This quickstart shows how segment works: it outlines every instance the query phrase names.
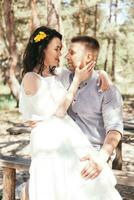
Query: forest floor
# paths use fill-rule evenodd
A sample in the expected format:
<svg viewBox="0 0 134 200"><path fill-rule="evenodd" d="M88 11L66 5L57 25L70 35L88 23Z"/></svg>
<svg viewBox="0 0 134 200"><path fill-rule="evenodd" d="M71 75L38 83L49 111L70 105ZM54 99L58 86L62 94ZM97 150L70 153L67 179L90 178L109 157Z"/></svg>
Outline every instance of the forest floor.
<svg viewBox="0 0 134 200"><path fill-rule="evenodd" d="M14 110L1 110L0 113L0 154L4 155L21 156L25 158L29 157L29 136L31 136L27 133L23 133L18 135L10 135L7 131L8 128L13 126L17 123L21 122L21 119L17 109L12 109ZM123 166L122 173L123 171L126 175L120 178L124 180L125 181L118 182L117 187L117 188L120 192L124 200L134 200L134 181L130 183L129 179L126 179L127 174L134 180L134 130L129 130L125 131L124 130L123 143ZM126 121L134 123L134 110L133 99L130 100L125 100L124 107L124 112L123 116L125 121ZM17 185L26 181L28 177L28 173L24 172L17 172ZM0 169L0 191L2 191L2 169Z"/></svg>

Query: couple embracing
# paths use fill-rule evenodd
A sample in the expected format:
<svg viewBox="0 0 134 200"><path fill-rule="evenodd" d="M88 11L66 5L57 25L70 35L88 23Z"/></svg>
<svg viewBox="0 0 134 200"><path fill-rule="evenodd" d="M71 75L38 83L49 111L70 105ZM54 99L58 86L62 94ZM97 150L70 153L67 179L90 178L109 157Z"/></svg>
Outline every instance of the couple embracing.
<svg viewBox="0 0 134 200"><path fill-rule="evenodd" d="M32 127L30 142L31 152L30 181L29 179L29 199L32 200L106 200L120 200L121 198L118 192L115 188L116 180L107 162L110 158L122 136L123 131L122 114L122 101L120 93L114 85L110 83L109 79L105 73L99 73L94 70L99 53L100 45L96 39L88 36L79 36L72 38L68 52L66 56L68 63L68 69L63 68L58 69L61 54L62 42L62 35L55 30L43 26L36 29L30 37L29 41L24 54L24 64L23 77L21 87L19 108L24 120L30 123Z"/></svg>

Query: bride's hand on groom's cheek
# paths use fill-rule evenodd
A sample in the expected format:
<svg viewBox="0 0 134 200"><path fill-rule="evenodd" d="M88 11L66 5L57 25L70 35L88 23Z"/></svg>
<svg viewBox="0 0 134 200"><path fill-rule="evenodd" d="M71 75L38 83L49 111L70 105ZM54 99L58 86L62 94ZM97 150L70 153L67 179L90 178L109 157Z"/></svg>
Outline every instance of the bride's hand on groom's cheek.
<svg viewBox="0 0 134 200"><path fill-rule="evenodd" d="M103 168L103 166L101 162L99 162L95 157L94 159L89 155L86 156L80 159L80 161L88 161L88 163L83 169L81 172L81 176L85 179L87 180L89 179L93 179L97 177L101 172Z"/></svg>
<svg viewBox="0 0 134 200"><path fill-rule="evenodd" d="M89 63L82 67L82 65L81 67L79 63L75 70L75 76L80 82L84 81L88 79L91 73L91 71L94 67L95 65L95 61L90 61Z"/></svg>
<svg viewBox="0 0 134 200"><path fill-rule="evenodd" d="M89 60L91 61L87 63L86 66L88 66L88 70L89 72L95 67L96 63L96 61L94 60Z"/></svg>

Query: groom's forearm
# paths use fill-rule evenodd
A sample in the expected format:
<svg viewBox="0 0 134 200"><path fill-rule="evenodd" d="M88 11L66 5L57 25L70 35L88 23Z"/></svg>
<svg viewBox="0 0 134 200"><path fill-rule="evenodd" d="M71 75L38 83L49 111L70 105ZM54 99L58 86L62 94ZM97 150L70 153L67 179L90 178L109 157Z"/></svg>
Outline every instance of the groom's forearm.
<svg viewBox="0 0 134 200"><path fill-rule="evenodd" d="M104 161L108 162L107 161L109 157L110 157L117 146L119 142L121 139L121 133L115 130L112 130L108 132L104 141L104 143L100 151L100 152L102 156L103 159L104 157Z"/></svg>

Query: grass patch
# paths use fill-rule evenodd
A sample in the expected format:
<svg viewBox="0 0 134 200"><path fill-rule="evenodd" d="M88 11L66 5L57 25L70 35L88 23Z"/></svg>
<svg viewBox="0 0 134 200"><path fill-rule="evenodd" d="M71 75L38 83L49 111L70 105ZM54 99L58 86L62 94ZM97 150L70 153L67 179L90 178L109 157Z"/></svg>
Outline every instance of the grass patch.
<svg viewBox="0 0 134 200"><path fill-rule="evenodd" d="M8 86L2 84L4 83L0 82L0 110L7 109L12 109L16 107L16 101L10 93L10 88L9 90Z"/></svg>
<svg viewBox="0 0 134 200"><path fill-rule="evenodd" d="M12 109L16 107L16 102L14 98L13 99L12 95L8 94L3 94L5 95L0 95L0 110L7 109Z"/></svg>

